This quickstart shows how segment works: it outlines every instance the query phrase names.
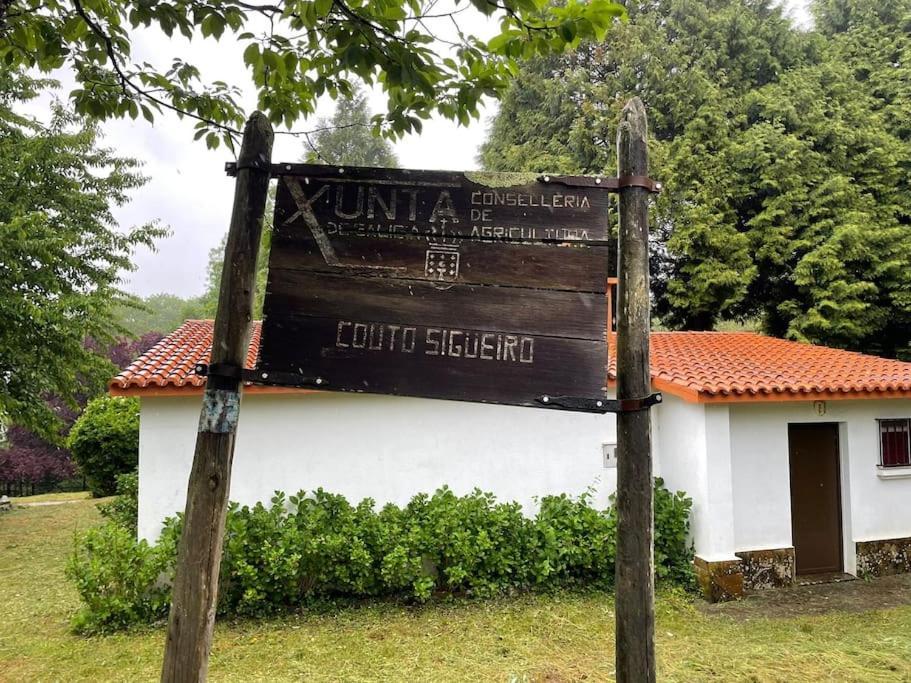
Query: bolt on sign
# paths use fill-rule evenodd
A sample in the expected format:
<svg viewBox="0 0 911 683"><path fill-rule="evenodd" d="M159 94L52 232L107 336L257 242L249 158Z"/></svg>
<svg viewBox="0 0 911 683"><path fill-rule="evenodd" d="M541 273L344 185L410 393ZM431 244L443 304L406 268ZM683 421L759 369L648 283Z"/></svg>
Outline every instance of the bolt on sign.
<svg viewBox="0 0 911 683"><path fill-rule="evenodd" d="M272 166L278 183L260 355L255 373L257 383L531 406L540 406L543 394L605 399L607 379L608 180L603 178L443 172L283 164Z"/></svg>

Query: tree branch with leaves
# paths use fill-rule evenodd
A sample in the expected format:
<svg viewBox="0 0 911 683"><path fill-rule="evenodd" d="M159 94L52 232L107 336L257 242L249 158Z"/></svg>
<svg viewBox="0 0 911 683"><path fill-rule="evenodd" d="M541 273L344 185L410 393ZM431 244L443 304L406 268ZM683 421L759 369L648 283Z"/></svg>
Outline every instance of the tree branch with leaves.
<svg viewBox="0 0 911 683"><path fill-rule="evenodd" d="M137 247L153 248L155 240L167 231L153 223L123 230L115 223L113 208L126 202L130 191L146 183L136 160L121 157L101 145L99 129L57 102L52 103L50 120L45 124L17 113L17 108L54 84L17 75L0 68L0 316L0 416L45 438L59 441L60 413L47 399L57 395L66 406L75 409L78 396L101 391L115 369L108 360L85 346L87 337L106 343L120 332L114 313L117 306L131 299L121 288L123 272L134 269L133 254Z"/></svg>
<svg viewBox="0 0 911 683"><path fill-rule="evenodd" d="M275 125L283 124L287 135L311 132L291 129L301 119L313 114L320 96L352 96L354 81L379 86L387 96L387 110L373 118L374 129L392 137L421 131L422 121L436 113L465 125L478 114L481 98L500 94L516 71L516 59L564 51L587 39L601 39L613 21L625 15L622 5L608 0L569 0L556 6L546 0L455 0L452 11L436 11L437 0L296 0L268 4L231 0L167 0L152 2L127 2L123 0L3 0L0 4L0 57L9 68L69 69L79 85L70 94L78 113L102 119L142 116L151 122L166 109L196 121L196 137L212 148L223 142L232 147L247 115L240 104L241 84L204 81L198 68L175 54L165 69L146 61L133 62L134 33L153 26L169 37L179 34L190 40L220 40L229 36L241 48L248 77L257 94L257 105ZM498 21L499 33L487 42L459 29L459 15L468 8ZM431 21L455 24L457 40L440 42L430 26Z"/></svg>

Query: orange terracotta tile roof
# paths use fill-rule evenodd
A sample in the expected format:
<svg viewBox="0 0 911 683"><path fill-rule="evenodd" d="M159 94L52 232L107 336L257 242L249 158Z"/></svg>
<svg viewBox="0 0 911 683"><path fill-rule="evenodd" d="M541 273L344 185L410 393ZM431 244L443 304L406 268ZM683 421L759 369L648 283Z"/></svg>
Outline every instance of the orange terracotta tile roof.
<svg viewBox="0 0 911 683"><path fill-rule="evenodd" d="M165 337L122 371L110 382L109 387L112 393L134 393L138 390L177 389L201 390L206 381L205 377L195 375L194 370L197 363L208 363L210 357L213 331L213 320L188 320L175 331ZM248 369L254 366L258 353L261 330L261 322L253 323L253 330L245 364Z"/></svg>
<svg viewBox="0 0 911 683"><path fill-rule="evenodd" d="M768 337L752 333L702 332L655 332L651 338L652 381L656 389L693 401L706 402L837 399L842 398L911 397L911 363ZM208 362L212 333L212 320L190 320L162 340L114 378L110 384L110 393L124 395L182 394L200 392L206 380L192 373L195 363ZM245 365L252 369L257 357L261 330L260 323L255 322ZM250 386L248 390L266 393L300 391L273 387ZM610 372L614 378L613 356Z"/></svg>
<svg viewBox="0 0 911 683"><path fill-rule="evenodd" d="M911 363L804 343L784 340L753 333L699 332L662 332L652 334L651 361L653 383L657 389L696 401L742 401L898 397L911 397Z"/></svg>

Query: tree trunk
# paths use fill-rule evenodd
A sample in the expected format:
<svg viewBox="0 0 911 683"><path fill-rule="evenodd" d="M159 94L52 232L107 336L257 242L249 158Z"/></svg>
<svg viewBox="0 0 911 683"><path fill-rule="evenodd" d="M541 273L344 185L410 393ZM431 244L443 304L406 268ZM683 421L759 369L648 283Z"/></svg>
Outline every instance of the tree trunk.
<svg viewBox="0 0 911 683"><path fill-rule="evenodd" d="M217 591L236 430L240 401L241 371L246 358L254 294L256 265L269 182L273 133L267 117L256 111L247 122L237 166L234 203L227 241L210 361L211 372L208 378L201 412L194 459L190 476L176 571L161 680L165 682L200 682L206 679L217 601Z"/></svg>
<svg viewBox="0 0 911 683"><path fill-rule="evenodd" d="M616 676L619 683L647 683L655 681L654 623L653 489L649 410L617 413L617 495L618 529L616 565ZM650 317L648 254L648 190L641 187L624 187L620 192L620 220L618 266L617 399L644 398L650 394L649 341ZM644 104L635 97L624 107L618 134L618 163L620 176L648 176L647 122Z"/></svg>

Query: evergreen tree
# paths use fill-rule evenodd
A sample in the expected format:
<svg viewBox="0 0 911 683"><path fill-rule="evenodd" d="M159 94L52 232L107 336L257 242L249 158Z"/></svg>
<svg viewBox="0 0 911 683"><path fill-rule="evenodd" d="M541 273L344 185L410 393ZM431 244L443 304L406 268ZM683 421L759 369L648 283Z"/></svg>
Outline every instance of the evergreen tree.
<svg viewBox="0 0 911 683"><path fill-rule="evenodd" d="M628 95L639 94L649 107L652 141L652 175L664 181L665 191L654 204L653 265L657 311L669 327L709 330L723 320L759 319L767 333L900 357L911 353L911 280L904 272L911 261L911 195L908 191L909 147L909 0L891 0L875 10L861 0L828 0L815 6L820 32L798 32L772 3L761 0L664 0L630 11L631 24L614 27L603 44L586 45L570 56L527 63L503 104L481 156L486 167L542 170L539 161L556 161L556 171L614 171L613 140L619 109ZM519 103L544 94L553 109L524 114Z"/></svg>
<svg viewBox="0 0 911 683"><path fill-rule="evenodd" d="M337 101L334 115L328 119L324 118L319 120L316 133L311 136L310 147L304 157L308 163L323 163L335 165L394 168L399 165L390 143L379 135L378 121L373 122L365 93L357 88L350 96L342 97Z"/></svg>

